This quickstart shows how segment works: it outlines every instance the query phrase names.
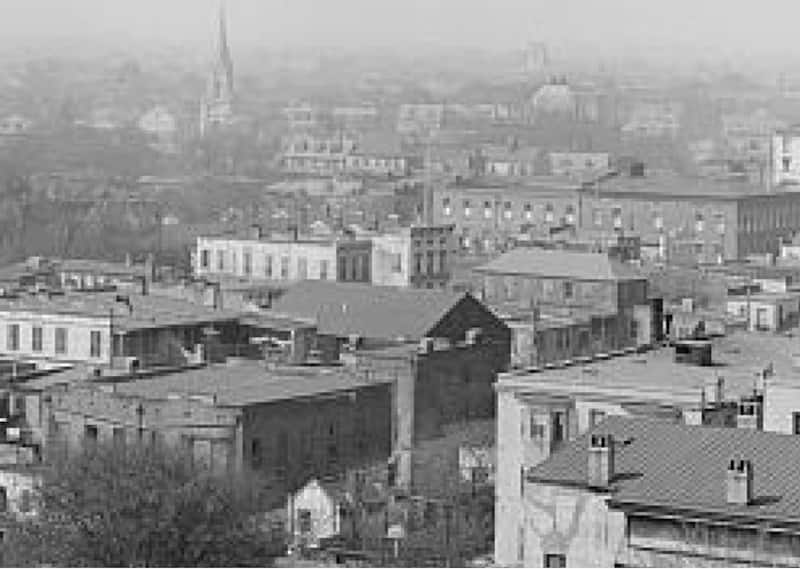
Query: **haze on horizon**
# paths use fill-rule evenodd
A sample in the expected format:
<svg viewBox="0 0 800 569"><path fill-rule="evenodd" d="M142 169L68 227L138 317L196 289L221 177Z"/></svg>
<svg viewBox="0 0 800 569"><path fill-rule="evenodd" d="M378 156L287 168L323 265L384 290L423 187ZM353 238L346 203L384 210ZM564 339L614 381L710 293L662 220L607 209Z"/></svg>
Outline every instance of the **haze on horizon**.
<svg viewBox="0 0 800 569"><path fill-rule="evenodd" d="M230 42L233 49L329 46L351 49L374 47L480 47L489 50L520 49L533 38L557 45L579 45L603 52L623 51L633 46L650 45L731 53L800 52L794 38L794 23L800 16L800 3L795 0L766 0L757 3L717 0L226 0ZM0 0L0 35L8 42L40 44L49 40L126 41L192 45L213 42L219 0Z"/></svg>

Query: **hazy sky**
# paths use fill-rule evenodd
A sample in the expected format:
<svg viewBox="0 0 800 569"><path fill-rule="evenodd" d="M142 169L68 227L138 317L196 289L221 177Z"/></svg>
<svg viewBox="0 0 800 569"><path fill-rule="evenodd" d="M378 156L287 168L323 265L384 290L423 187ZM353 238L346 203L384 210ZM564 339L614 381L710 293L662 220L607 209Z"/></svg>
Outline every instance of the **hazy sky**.
<svg viewBox="0 0 800 569"><path fill-rule="evenodd" d="M797 49L796 22L800 20L800 0L314 0L226 0L232 47L319 45L354 47L373 45L408 46L439 44L505 49L519 47L534 36L562 45L569 43L593 44L601 48L615 48L632 43L679 43L749 51ZM22 38L37 42L47 38L155 39L176 42L211 41L219 0L0 0L0 33L5 38Z"/></svg>

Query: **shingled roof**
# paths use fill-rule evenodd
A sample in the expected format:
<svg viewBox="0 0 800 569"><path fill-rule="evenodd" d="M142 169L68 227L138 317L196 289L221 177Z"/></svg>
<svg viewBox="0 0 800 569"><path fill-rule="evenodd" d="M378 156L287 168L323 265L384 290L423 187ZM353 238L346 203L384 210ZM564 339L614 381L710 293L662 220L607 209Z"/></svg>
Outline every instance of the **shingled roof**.
<svg viewBox="0 0 800 569"><path fill-rule="evenodd" d="M565 250L553 250L530 247L519 247L504 254L475 270L479 272L512 275L524 275L594 281L608 281L642 279L646 278L634 268L616 259L610 258L607 254Z"/></svg>
<svg viewBox="0 0 800 569"><path fill-rule="evenodd" d="M529 471L527 480L555 485L586 486L587 479L589 439L592 434L611 435L615 440L615 476L612 482L612 506L663 509L691 514L765 520L800 524L800 479L797 475L797 466L800 462L800 437L745 429L684 425L656 419L614 416L609 418ZM753 466L754 501L748 505L729 505L726 498L726 472L731 459L750 460Z"/></svg>
<svg viewBox="0 0 800 569"><path fill-rule="evenodd" d="M343 337L354 335L369 338L392 340L402 338L408 341L417 341L423 337L468 294L462 293L458 294L440 290L410 289L359 284L306 280L294 285L272 305L272 313L291 317L316 320L319 333Z"/></svg>

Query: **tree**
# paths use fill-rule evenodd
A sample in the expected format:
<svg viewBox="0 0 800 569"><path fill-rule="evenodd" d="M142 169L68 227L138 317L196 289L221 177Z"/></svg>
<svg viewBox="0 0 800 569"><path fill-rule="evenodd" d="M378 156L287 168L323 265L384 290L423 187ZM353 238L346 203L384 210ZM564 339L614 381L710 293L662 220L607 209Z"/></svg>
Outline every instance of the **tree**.
<svg viewBox="0 0 800 569"><path fill-rule="evenodd" d="M195 468L183 458L150 448L125 449L101 447L68 459L58 460L47 470L34 498L34 514L22 519L10 520L6 535L5 563L17 566L45 565L59 566L263 566L281 552L280 543L264 531L259 510L263 497L256 484L242 476L213 476L211 472Z"/></svg>

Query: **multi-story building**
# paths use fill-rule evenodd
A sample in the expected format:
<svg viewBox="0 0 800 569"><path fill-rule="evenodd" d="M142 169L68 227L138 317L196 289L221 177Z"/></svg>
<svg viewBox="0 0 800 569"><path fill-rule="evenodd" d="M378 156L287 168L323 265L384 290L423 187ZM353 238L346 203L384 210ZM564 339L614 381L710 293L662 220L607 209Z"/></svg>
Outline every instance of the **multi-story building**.
<svg viewBox="0 0 800 569"><path fill-rule="evenodd" d="M240 338L236 314L179 300L151 295L108 293L68 293L0 296L0 354L13 360L34 362L43 367L61 363L83 363L104 367L149 366L162 364L175 364L202 358L213 345L220 345L223 350L246 340Z"/></svg>
<svg viewBox="0 0 800 569"><path fill-rule="evenodd" d="M396 127L396 131L400 134L406 136L418 136L424 138L439 131L443 126L445 111L445 104L433 104L419 103L417 104L402 104L399 109Z"/></svg>
<svg viewBox="0 0 800 569"><path fill-rule="evenodd" d="M482 304L469 294L457 294L444 291L305 281L294 286L275 302L271 311L279 315L316 321L319 351L323 354L339 353L341 346L341 359L376 377L391 377L395 383L394 407L397 418L394 433L395 464L399 483L406 485L427 484L437 466L442 470L457 450L447 442L462 439L467 424L492 420L492 386L499 371L507 369L509 361L510 332L507 326ZM438 449L445 455L431 460L430 448ZM456 431L450 439L445 435L452 430Z"/></svg>
<svg viewBox="0 0 800 569"><path fill-rule="evenodd" d="M569 226L577 226L579 218L578 213L581 201L580 184L561 178L544 177L536 180L530 180L523 184L488 186L459 185L433 188L433 220L435 224L452 224L457 237L465 249L491 251L505 246L510 239L520 234L535 231L547 234L553 229Z"/></svg>
<svg viewBox="0 0 800 569"><path fill-rule="evenodd" d="M391 382L365 376L346 368L287 366L265 369L263 363L243 361L231 364L194 367L146 378L97 378L52 392L46 449L54 453L100 443L129 444L154 443L167 445L220 472L240 472L246 469L260 474L284 491L294 491L310 477L337 474L349 468L388 460L391 452Z"/></svg>
<svg viewBox="0 0 800 569"><path fill-rule="evenodd" d="M512 372L500 375L497 383L498 409L496 562L503 565L540 563L522 556L521 551L529 546L522 529L530 512L524 474L549 458L561 448L610 416L641 416L694 425L738 427L793 434L800 428L800 393L793 381L792 339L743 332L710 341L678 342L675 348L662 348L643 352L590 358L578 363L564 363L558 368Z"/></svg>
<svg viewBox="0 0 800 569"><path fill-rule="evenodd" d="M768 110L761 108L750 114L733 113L724 115L722 119L722 135L725 154L727 158L742 160L767 165L770 160L770 154L771 140L776 131L784 127L781 121L772 116Z"/></svg>
<svg viewBox="0 0 800 569"><path fill-rule="evenodd" d="M795 233L800 227L800 194L783 191L766 192L745 182L716 182L700 180L640 177L605 181L597 189L584 191L579 212L581 227L609 231L623 231L639 235L644 243L658 243L661 260L714 263L745 258L754 254L778 254L781 242Z"/></svg>
<svg viewBox="0 0 800 569"><path fill-rule="evenodd" d="M499 145L497 146L487 146L481 149L478 154L473 160L478 174L487 177L510 178L535 176L544 173L546 166L542 157L542 150L537 147L511 147Z"/></svg>
<svg viewBox="0 0 800 569"><path fill-rule="evenodd" d="M340 131L332 133L310 133L306 132L290 135L284 142L284 148L280 157L281 166L284 172L295 174L318 175L332 175L344 173L346 165L346 157L360 149L360 142L357 137Z"/></svg>
<svg viewBox="0 0 800 569"><path fill-rule="evenodd" d="M542 463L523 474L525 516L517 531L522 538L514 563L527 567L605 567L624 566L647 567L794 566L800 563L800 532L796 524L796 500L800 499L800 487L792 473L800 454L799 437L727 428L681 425L653 419L613 417L605 420Z"/></svg>
<svg viewBox="0 0 800 569"><path fill-rule="evenodd" d="M423 288L443 288L449 283L451 275L451 266L458 253L458 244L451 225L418 225L400 229L394 232L386 232L372 237L372 283L378 285Z"/></svg>
<svg viewBox="0 0 800 569"><path fill-rule="evenodd" d="M195 274L199 276L233 276L253 280L274 280L288 282L310 279L317 280L371 282L371 244L368 240L340 239L315 240L309 239L265 239L260 237L260 233L256 228L250 238L222 237L198 237Z"/></svg>
<svg viewBox="0 0 800 569"><path fill-rule="evenodd" d="M519 247L473 270L484 279L481 288L483 300L514 323L512 353L518 362L537 365L647 344L653 342L652 307L647 295L647 278L632 267L606 254L565 250L548 250L530 247Z"/></svg>
<svg viewBox="0 0 800 569"><path fill-rule="evenodd" d="M771 181L773 185L795 185L800 183L800 127L793 125L779 130L772 135L771 142L772 147L770 157Z"/></svg>

